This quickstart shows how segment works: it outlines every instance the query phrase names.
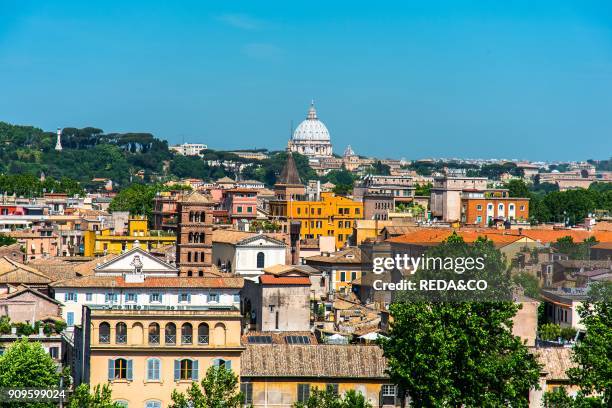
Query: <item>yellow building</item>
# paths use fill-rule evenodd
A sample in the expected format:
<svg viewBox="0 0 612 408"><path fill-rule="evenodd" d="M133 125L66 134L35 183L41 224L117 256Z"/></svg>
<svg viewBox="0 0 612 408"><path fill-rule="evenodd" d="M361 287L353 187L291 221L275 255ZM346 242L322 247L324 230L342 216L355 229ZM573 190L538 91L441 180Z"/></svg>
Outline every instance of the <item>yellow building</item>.
<svg viewBox="0 0 612 408"><path fill-rule="evenodd" d="M128 226L127 235L115 235L111 229L107 228L95 231L85 231L84 244L84 256L100 256L108 254L120 254L133 248L136 240L142 248L148 250L175 243L176 239L175 235L160 231L149 231L146 216L131 216L128 221Z"/></svg>
<svg viewBox="0 0 612 408"><path fill-rule="evenodd" d="M365 271L361 258L361 250L356 247L349 247L342 250L326 255L312 256L304 259L305 264L327 273L328 278L328 292L350 293L353 283L359 284Z"/></svg>
<svg viewBox="0 0 612 408"><path fill-rule="evenodd" d="M357 220L363 219L363 203L355 201L343 196L337 196L330 192L322 192L320 201L282 200L275 200L270 202L270 213L273 219L278 220L286 226L290 221L299 221L301 224L300 239L315 238L322 236L334 236L336 241L336 248L338 249L344 246L346 242L353 232L353 228Z"/></svg>
<svg viewBox="0 0 612 408"><path fill-rule="evenodd" d="M240 356L244 349L241 345L241 316L238 309L231 307L197 308L178 310L162 307L155 310L147 306L139 310L112 309L103 306L91 308L89 320L84 323L90 328L89 382L93 387L97 384L110 384L114 401L119 402L127 407L166 408L171 402L172 390L183 392L195 381L199 382L205 375L208 368L214 365L222 365L240 374Z"/></svg>
<svg viewBox="0 0 612 408"><path fill-rule="evenodd" d="M393 407L400 406L400 400L397 396L396 386L392 384L386 372L386 361L379 346L351 345L305 345L283 344L248 344L242 356L241 375L241 389L246 397L245 403L255 408L290 408L296 402L306 400L314 388L321 390L330 389L341 395L350 389L360 392L373 407Z"/></svg>

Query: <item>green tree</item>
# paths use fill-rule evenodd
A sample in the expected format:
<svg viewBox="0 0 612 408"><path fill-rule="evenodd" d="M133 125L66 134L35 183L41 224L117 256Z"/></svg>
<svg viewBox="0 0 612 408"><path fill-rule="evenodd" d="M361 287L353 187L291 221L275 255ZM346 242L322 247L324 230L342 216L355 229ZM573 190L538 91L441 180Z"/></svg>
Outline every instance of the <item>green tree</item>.
<svg viewBox="0 0 612 408"><path fill-rule="evenodd" d="M415 187L415 195L418 196L430 196L431 194L432 183L427 183L425 184L421 184L423 185L417 184Z"/></svg>
<svg viewBox="0 0 612 408"><path fill-rule="evenodd" d="M534 299L539 299L539 282L538 278L531 274L527 272L520 272L512 277L514 283L521 286L524 290L525 295Z"/></svg>
<svg viewBox="0 0 612 408"><path fill-rule="evenodd" d="M582 322L586 329L586 334L583 340L577 343L573 350L573 360L578 366L568 370L568 375L572 384L576 384L580 387L582 395L597 394L606 407L612 405L612 365L611 361L612 351L612 281L593 284L590 288L587 301L578 307L578 313Z"/></svg>
<svg viewBox="0 0 612 408"><path fill-rule="evenodd" d="M238 390L238 378L231 369L227 369L221 366L211 366L207 371L199 386L195 381L187 390L185 394L174 390L171 395L172 403L168 408L237 408L241 407L244 400L244 395Z"/></svg>
<svg viewBox="0 0 612 408"><path fill-rule="evenodd" d="M59 387L60 375L58 371L58 367L39 342L29 342L27 338L23 337L8 347L0 358L0 388L55 388ZM6 403L2 406L11 407L51 408L57 404L44 402L36 403Z"/></svg>
<svg viewBox="0 0 612 408"><path fill-rule="evenodd" d="M359 391L359 393L354 390L349 390L342 396L338 395L331 389L320 390L316 387L310 390L309 398L304 402L297 402L292 406L295 408L372 408L372 406Z"/></svg>
<svg viewBox="0 0 612 408"><path fill-rule="evenodd" d="M14 238L3 234L0 234L0 246L6 246L11 245L17 242L18 241Z"/></svg>
<svg viewBox="0 0 612 408"><path fill-rule="evenodd" d="M505 186L509 191L508 192L510 197L516 197L529 198L531 197L531 193L528 188L524 181L520 179L513 179L508 182Z"/></svg>
<svg viewBox="0 0 612 408"><path fill-rule="evenodd" d="M549 341L556 341L561 335L561 330L559 325L551 323L547 323L542 325L539 329L539 335L542 340Z"/></svg>
<svg viewBox="0 0 612 408"><path fill-rule="evenodd" d="M536 360L519 338L512 334L513 319L519 307L511 301L504 301L510 289L509 277L497 282L491 280L488 284L500 287L490 295L499 295L499 301L447 301L454 296L444 295L419 297L419 293L403 296L389 307L393 322L388 338L379 341L388 360L389 373L392 381L409 394L414 407L447 406L464 407L498 406L522 407L528 404L527 397L529 390L538 386L540 368ZM457 236L451 236L445 243L427 253L427 257L441 256L456 259L460 257L483 257L486 272L493 277L507 274L504 258L490 241L478 240L472 245L467 245ZM418 271L417 279L424 279L433 276L441 280L448 276L442 270ZM461 279L470 279L479 275L470 276L466 270Z"/></svg>
<svg viewBox="0 0 612 408"><path fill-rule="evenodd" d="M76 387L67 405L68 408L123 408L120 404L112 401L112 390L108 384L96 385L90 394L90 389L89 384L82 384Z"/></svg>

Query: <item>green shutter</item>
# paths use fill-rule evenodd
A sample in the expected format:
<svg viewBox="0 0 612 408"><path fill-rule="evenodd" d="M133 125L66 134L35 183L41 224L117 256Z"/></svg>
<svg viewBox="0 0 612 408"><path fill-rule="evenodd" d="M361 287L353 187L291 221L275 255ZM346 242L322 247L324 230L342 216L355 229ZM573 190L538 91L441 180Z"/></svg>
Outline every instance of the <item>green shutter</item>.
<svg viewBox="0 0 612 408"><path fill-rule="evenodd" d="M193 360L192 367L192 380L197 381L198 379L198 370L199 364L198 360Z"/></svg>
<svg viewBox="0 0 612 408"><path fill-rule="evenodd" d="M174 360L174 379L175 381L179 381L180 379L180 360Z"/></svg>
<svg viewBox="0 0 612 408"><path fill-rule="evenodd" d="M230 371L233 368L231 367L232 363L231 360L225 360L225 366L226 370Z"/></svg>
<svg viewBox="0 0 612 408"><path fill-rule="evenodd" d="M115 376L114 367L114 359L109 359L108 362L108 380L111 381L113 380Z"/></svg>
<svg viewBox="0 0 612 408"><path fill-rule="evenodd" d="M128 380L132 380L133 378L133 361L130 359L128 359L127 362L127 378Z"/></svg>

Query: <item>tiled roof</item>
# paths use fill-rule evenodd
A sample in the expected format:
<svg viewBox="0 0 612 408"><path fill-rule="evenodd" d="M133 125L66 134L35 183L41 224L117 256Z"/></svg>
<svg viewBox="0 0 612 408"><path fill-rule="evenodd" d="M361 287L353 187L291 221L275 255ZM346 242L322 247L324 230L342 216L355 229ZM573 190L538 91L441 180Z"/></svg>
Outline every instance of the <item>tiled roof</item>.
<svg viewBox="0 0 612 408"><path fill-rule="evenodd" d="M146 277L144 282L126 282L122 276L87 276L53 283L52 286L57 287L86 287L115 288L119 287L130 288L221 288L239 289L243 287L244 283L243 278L231 277L150 277Z"/></svg>
<svg viewBox="0 0 612 408"><path fill-rule="evenodd" d="M310 286L311 282L308 277L302 277L294 276L296 277L286 276L278 276L267 274L259 276L260 282L265 285L303 285Z"/></svg>
<svg viewBox="0 0 612 408"><path fill-rule="evenodd" d="M591 269L596 268L608 268L612 266L612 261L606 260L558 260L554 261L565 268L575 268L573 269L582 268L587 268Z"/></svg>
<svg viewBox="0 0 612 408"><path fill-rule="evenodd" d="M354 264L361 264L361 249L354 247L350 248L344 249L337 252L331 253L327 256L325 255L315 256L304 258L307 263L313 262L322 263L347 264L345 263Z"/></svg>
<svg viewBox="0 0 612 408"><path fill-rule="evenodd" d="M599 231L569 230L557 230L535 229L527 229L522 231L522 235L529 237L535 241L539 241L543 243L554 243L559 239L567 236L572 237L574 242L580 242L593 236L599 242L612 242L612 231Z"/></svg>
<svg viewBox="0 0 612 408"><path fill-rule="evenodd" d="M385 372L386 366L386 360L381 349L376 346L350 345L288 345L275 344L271 345L247 345L241 357L241 377L295 377L328 378L381 379L389 378Z"/></svg>
<svg viewBox="0 0 612 408"><path fill-rule="evenodd" d="M255 238L259 235L265 236L265 237L284 242L285 235L280 233L265 233L261 234L250 232L222 229L218 229L213 231L213 242L231 244L237 244L241 241L251 238Z"/></svg>
<svg viewBox="0 0 612 408"><path fill-rule="evenodd" d="M388 239L387 242L413 244L422 245L436 245L441 243L453 234L453 232L462 237L465 242L470 243L475 241L480 237L485 237L493 242L495 246L501 247L515 242L526 237L518 235L510 234L505 234L496 230L495 231L487 230L460 230L436 228L426 228L417 230L410 233Z"/></svg>
<svg viewBox="0 0 612 408"><path fill-rule="evenodd" d="M183 198L182 202L187 203L202 203L206 204L213 203L212 199L209 195L205 195L200 193L196 191L193 191L188 195L184 197Z"/></svg>
<svg viewBox="0 0 612 408"><path fill-rule="evenodd" d="M275 275L284 275L293 273L313 275L320 275L321 271L308 265L289 265L277 264L264 268L263 270L265 273Z"/></svg>
<svg viewBox="0 0 612 408"><path fill-rule="evenodd" d="M2 257L0 260L0 283L34 284L47 284L51 282L50 279L36 269L15 261L7 257Z"/></svg>
<svg viewBox="0 0 612 408"><path fill-rule="evenodd" d="M84 261L75 261L63 259L63 260L51 258L47 259L39 259L30 261L30 264L35 266L39 271L47 276L53 281L63 280L73 278L79 276L85 276L92 275L95 267L99 264L104 263L120 255L113 254Z"/></svg>
<svg viewBox="0 0 612 408"><path fill-rule="evenodd" d="M599 242L591 247L591 248L596 249L612 250L612 242Z"/></svg>
<svg viewBox="0 0 612 408"><path fill-rule="evenodd" d="M576 365L571 358L573 349L564 347L549 347L547 348L542 348L532 349L532 351L537 357L538 362L543 365L542 370L546 376L546 380L568 380L567 370L576 366Z"/></svg>

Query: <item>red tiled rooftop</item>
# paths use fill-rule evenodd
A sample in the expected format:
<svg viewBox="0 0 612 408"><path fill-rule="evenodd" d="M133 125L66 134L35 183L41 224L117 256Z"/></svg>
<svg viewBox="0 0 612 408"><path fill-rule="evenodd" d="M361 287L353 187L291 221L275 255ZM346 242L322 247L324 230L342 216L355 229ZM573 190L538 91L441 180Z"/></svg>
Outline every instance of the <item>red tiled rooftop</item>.
<svg viewBox="0 0 612 408"><path fill-rule="evenodd" d="M279 276L264 274L259 277L261 283L267 285L309 285L312 283L308 277L291 277Z"/></svg>

